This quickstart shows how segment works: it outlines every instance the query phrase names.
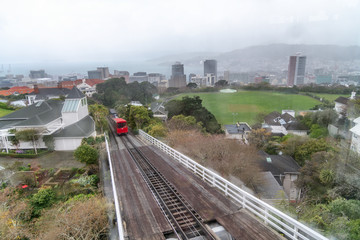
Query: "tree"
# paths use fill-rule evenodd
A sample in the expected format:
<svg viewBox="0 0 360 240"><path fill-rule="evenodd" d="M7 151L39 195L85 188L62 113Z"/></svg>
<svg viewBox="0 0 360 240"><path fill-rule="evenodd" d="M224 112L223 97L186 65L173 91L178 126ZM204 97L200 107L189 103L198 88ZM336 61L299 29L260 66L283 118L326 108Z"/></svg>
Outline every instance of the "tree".
<svg viewBox="0 0 360 240"><path fill-rule="evenodd" d="M148 133L152 136L156 138L161 137L165 137L167 133L167 128L162 124L154 124L156 125L152 125L149 127L150 129Z"/></svg>
<svg viewBox="0 0 360 240"><path fill-rule="evenodd" d="M189 83L189 85L188 83L186 87L192 89L193 89L197 88L197 84L195 83Z"/></svg>
<svg viewBox="0 0 360 240"><path fill-rule="evenodd" d="M89 110L91 115L94 119L96 124L97 129L99 130L103 133L104 130L108 128L107 118L106 120L106 118L109 112L107 108L104 106L99 104L89 105Z"/></svg>
<svg viewBox="0 0 360 240"><path fill-rule="evenodd" d="M25 129L23 130L17 131L15 134L15 138L19 140L20 141L24 141L31 142L34 148L35 152L36 155L37 153L37 149L36 147L38 139L39 141L40 135L40 130L38 129Z"/></svg>
<svg viewBox="0 0 360 240"><path fill-rule="evenodd" d="M309 160L312 154L317 152L326 151L330 150L330 145L323 139L309 139L308 141L301 145L297 147L296 146L295 154L294 152L295 159L300 166L304 166L305 160Z"/></svg>
<svg viewBox="0 0 360 240"><path fill-rule="evenodd" d="M96 149L86 144L82 145L81 145L75 150L74 155L75 159L81 162L88 164L93 164L97 162L98 157L98 153Z"/></svg>
<svg viewBox="0 0 360 240"><path fill-rule="evenodd" d="M198 122L197 124L195 117L191 116L177 115L173 117L172 117L170 121L168 121L168 127L173 130L189 130L193 129L196 130L200 130L202 129L202 125L201 122Z"/></svg>
<svg viewBox="0 0 360 240"><path fill-rule="evenodd" d="M216 86L221 87L228 86L228 82L225 80L220 80L216 82L215 85Z"/></svg>
<svg viewBox="0 0 360 240"><path fill-rule="evenodd" d="M217 121L214 115L210 112L204 107L202 105L202 101L199 96L190 97L186 96L179 100L173 100L167 103L165 107L168 112L169 119L176 115L193 116L197 122L201 122L205 128L207 132L212 133L222 133L221 126Z"/></svg>
<svg viewBox="0 0 360 240"><path fill-rule="evenodd" d="M146 108L142 106L132 106L130 107L129 126L134 129L136 126L136 129L140 129L142 128L144 124L148 123L150 120L149 112L148 112L147 108Z"/></svg>
<svg viewBox="0 0 360 240"><path fill-rule="evenodd" d="M259 149L263 148L270 138L271 136L271 132L269 132L265 129L262 128L258 129L253 129L250 134L249 137L249 143Z"/></svg>

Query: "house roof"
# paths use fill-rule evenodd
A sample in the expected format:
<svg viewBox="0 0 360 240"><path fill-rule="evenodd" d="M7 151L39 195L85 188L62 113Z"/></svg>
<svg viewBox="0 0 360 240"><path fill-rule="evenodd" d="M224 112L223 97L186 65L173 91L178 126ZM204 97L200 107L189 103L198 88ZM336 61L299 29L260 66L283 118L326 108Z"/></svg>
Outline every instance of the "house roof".
<svg viewBox="0 0 360 240"><path fill-rule="evenodd" d="M31 95L36 95L36 99L39 100L46 100L50 98L50 97L54 97L65 96L69 94L70 90L71 89L65 88L60 88L57 87L53 88L38 88L39 93L34 93Z"/></svg>
<svg viewBox="0 0 360 240"><path fill-rule="evenodd" d="M306 131L309 130L308 127L300 122L299 122L295 121L297 122L291 122L287 124L286 124L285 128L288 130L302 130Z"/></svg>
<svg viewBox="0 0 360 240"><path fill-rule="evenodd" d="M339 97L335 100L335 102L347 105L347 104L349 100L348 98L341 96Z"/></svg>
<svg viewBox="0 0 360 240"><path fill-rule="evenodd" d="M159 113L166 115L168 114L168 111L166 111L164 106L163 103L156 102L152 102L150 107L153 113L161 112Z"/></svg>
<svg viewBox="0 0 360 240"><path fill-rule="evenodd" d="M271 172L266 171L268 172L261 172L259 175L259 184L256 184L255 187L256 192L260 195L262 199L280 199L283 197L287 198L287 196L283 189L279 183L271 173Z"/></svg>
<svg viewBox="0 0 360 240"><path fill-rule="evenodd" d="M30 88L25 86L15 86L17 87L13 87L7 90L4 90L0 91L0 95L7 96L11 95L15 93L21 94L25 94L33 92L33 89Z"/></svg>
<svg viewBox="0 0 360 240"><path fill-rule="evenodd" d="M85 96L77 87L73 87L67 96L66 99L80 99L85 97Z"/></svg>
<svg viewBox="0 0 360 240"><path fill-rule="evenodd" d="M264 117L264 120L266 124L274 126L279 126L284 125L291 122L296 121L296 120L294 117L287 113L282 114L278 113L280 112L274 111Z"/></svg>
<svg viewBox="0 0 360 240"><path fill-rule="evenodd" d="M39 102L18 110L0 118L0 129L4 129L17 126L42 126L48 123L53 121L61 116L61 110L63 106L63 101L55 100L50 100L46 101L41 101Z"/></svg>
<svg viewBox="0 0 360 240"><path fill-rule="evenodd" d="M88 115L87 116L83 118L79 121L68 126L58 132L54 134L54 137L63 137L61 138L68 137L89 137L95 130L95 124L92 118Z"/></svg>
<svg viewBox="0 0 360 240"><path fill-rule="evenodd" d="M247 125L249 124L243 123L239 123L241 124L225 125L224 125L226 129L229 134L242 134L246 131L251 131L251 128Z"/></svg>
<svg viewBox="0 0 360 240"><path fill-rule="evenodd" d="M261 156L258 161L259 167L264 171L268 171L272 173L274 175L280 175L280 174L284 175L284 173L289 172L299 172L300 167L297 163L291 156L277 155L270 155L264 152L261 152Z"/></svg>
<svg viewBox="0 0 360 240"><path fill-rule="evenodd" d="M85 82L92 87L97 84L105 82L105 80L97 79L86 79Z"/></svg>
<svg viewBox="0 0 360 240"><path fill-rule="evenodd" d="M352 121L356 124L359 124L360 122L360 117L357 118Z"/></svg>
<svg viewBox="0 0 360 240"><path fill-rule="evenodd" d="M281 114L279 112L275 111L273 112L272 112L264 117L264 120L266 124L271 125L277 124L279 123L273 120L281 116Z"/></svg>
<svg viewBox="0 0 360 240"><path fill-rule="evenodd" d="M357 124L357 125L350 129L349 131L350 131L355 134L360 136L360 124Z"/></svg>

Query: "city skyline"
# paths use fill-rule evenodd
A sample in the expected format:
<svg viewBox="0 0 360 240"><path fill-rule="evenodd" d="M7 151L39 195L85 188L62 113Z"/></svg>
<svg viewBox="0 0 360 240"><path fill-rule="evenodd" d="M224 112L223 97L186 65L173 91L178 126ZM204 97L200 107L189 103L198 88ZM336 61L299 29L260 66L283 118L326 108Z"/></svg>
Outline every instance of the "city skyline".
<svg viewBox="0 0 360 240"><path fill-rule="evenodd" d="M233 0L219 1L184 1L177 3L162 0L152 1L117 1L113 0L103 1L91 0L67 1L50 1L38 0L30 1L19 0L3 2L0 12L0 64L40 61L47 62L106 61L147 59L175 53L200 51L211 52L223 52L255 45L260 45L272 43L360 45L360 36L358 31L354 31L360 22L359 9L360 5L358 0L336 1L330 2L322 0L314 2L310 1L295 2L282 0L266 1L237 1Z"/></svg>

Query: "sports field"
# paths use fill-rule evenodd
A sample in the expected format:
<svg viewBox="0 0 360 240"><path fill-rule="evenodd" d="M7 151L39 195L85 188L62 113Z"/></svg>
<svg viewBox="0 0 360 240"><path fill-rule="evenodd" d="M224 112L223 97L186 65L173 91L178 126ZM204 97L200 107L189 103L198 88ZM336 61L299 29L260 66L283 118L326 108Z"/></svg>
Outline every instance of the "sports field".
<svg viewBox="0 0 360 240"><path fill-rule="evenodd" d="M13 110L9 110L0 108L0 117L4 116L12 112L13 112Z"/></svg>
<svg viewBox="0 0 360 240"><path fill-rule="evenodd" d="M268 113L275 111L279 111L287 109L298 111L303 110L308 110L318 104L320 104L320 102L310 97L296 94L288 94L272 92L252 91L240 91L235 93L196 93L180 95L176 98L180 99L184 96L199 96L203 100L203 104L209 111L213 113L218 121L222 124L231 124L235 121L246 122L250 124L254 124L256 115L261 112Z"/></svg>

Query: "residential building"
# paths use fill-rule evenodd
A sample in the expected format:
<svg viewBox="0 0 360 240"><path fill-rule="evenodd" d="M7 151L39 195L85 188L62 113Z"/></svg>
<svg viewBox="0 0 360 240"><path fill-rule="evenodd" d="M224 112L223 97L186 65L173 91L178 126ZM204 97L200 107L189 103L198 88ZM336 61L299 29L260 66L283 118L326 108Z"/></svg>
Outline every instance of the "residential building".
<svg viewBox="0 0 360 240"><path fill-rule="evenodd" d="M288 68L288 72L287 85L290 86L299 85L303 85L304 83L305 76L306 56L302 56L299 54L295 56L290 56Z"/></svg>
<svg viewBox="0 0 360 240"><path fill-rule="evenodd" d="M264 123L262 124L262 128L268 129L272 134L279 135L284 135L291 134L303 136L307 135L308 129L305 125L297 121L290 111L290 115L287 111L289 111L290 110L286 110L284 113L280 114L280 113L276 111L272 112L264 117Z"/></svg>
<svg viewBox="0 0 360 240"><path fill-rule="evenodd" d="M4 96L15 95L24 94L28 94L34 91L30 88L25 86L16 86L18 87L13 87L7 90L2 90L0 91L0 95Z"/></svg>
<svg viewBox="0 0 360 240"><path fill-rule="evenodd" d="M64 97L68 95L70 91L70 89L66 88L62 88L61 85L58 85L58 87L52 88L39 88L38 85L34 85L34 89L32 93L31 93L26 96L28 104L30 105L36 103L40 101L51 99L60 98L61 96L65 96Z"/></svg>
<svg viewBox="0 0 360 240"><path fill-rule="evenodd" d="M93 94L96 93L96 88L97 84L105 82L105 80L97 79L82 79L81 82L76 85L77 88L87 96L90 97L92 97Z"/></svg>
<svg viewBox="0 0 360 240"><path fill-rule="evenodd" d="M274 187L266 189L262 186L258 186L254 187L258 190L261 189L265 196L265 198L270 200L273 199L282 200L280 195L282 189L286 195L284 197L291 201L296 201L299 199L300 189L298 189L295 183L298 178L299 174L300 167L297 163L291 156L277 155L270 155L264 152L261 152L258 161L259 166L263 173L271 173L271 175L267 174L267 178L265 182L270 182L268 178L272 176L281 187L281 189L274 184L277 191L273 191ZM258 185L263 185L262 183Z"/></svg>
<svg viewBox="0 0 360 240"><path fill-rule="evenodd" d="M246 122L238 122L238 123L230 125L224 125L225 127L225 134L226 138L231 139L236 139L241 140L245 143L247 144L248 142L248 136L250 133L252 129L251 128Z"/></svg>
<svg viewBox="0 0 360 240"><path fill-rule="evenodd" d="M211 74L215 76L214 84L217 80L217 61L212 59L213 60L205 60L204 63L204 76L208 76L206 75Z"/></svg>
<svg viewBox="0 0 360 240"><path fill-rule="evenodd" d="M184 73L184 65L179 62L177 62L173 65L172 66L172 75L169 81L169 87L174 87L178 88L185 87L186 85L186 76Z"/></svg>
<svg viewBox="0 0 360 240"><path fill-rule="evenodd" d="M350 149L358 154L360 154L360 117L357 118L353 120L353 121L355 125L356 126L352 127L349 131L351 132L351 142Z"/></svg>
<svg viewBox="0 0 360 240"><path fill-rule="evenodd" d="M86 96L81 91L74 87L68 94L65 101L52 99L39 101L36 103L16 111L0 118L0 149L7 151L10 149L31 149L35 147L29 142L21 142L18 146L12 145L10 140L14 135L11 130L20 131L26 129L34 129L38 130L40 136L41 136L36 145L37 148L48 148L43 140L44 135L45 136L53 135L55 150L73 150L80 146L82 138L96 135L94 120L89 116Z"/></svg>
<svg viewBox="0 0 360 240"><path fill-rule="evenodd" d="M168 111L165 110L165 107L163 102L159 103L160 102L155 102L151 103L151 108L154 117L159 118L164 121L166 121L168 117Z"/></svg>

